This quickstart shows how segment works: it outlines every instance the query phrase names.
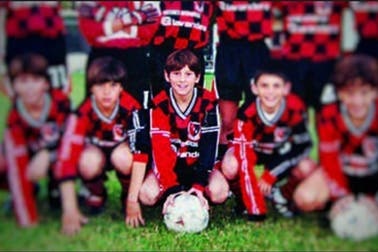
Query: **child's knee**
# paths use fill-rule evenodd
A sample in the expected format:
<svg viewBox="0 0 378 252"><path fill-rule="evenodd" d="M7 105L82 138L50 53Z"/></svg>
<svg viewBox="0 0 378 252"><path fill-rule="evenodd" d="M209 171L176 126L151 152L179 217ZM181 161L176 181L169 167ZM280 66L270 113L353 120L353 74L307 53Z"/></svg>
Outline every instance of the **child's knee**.
<svg viewBox="0 0 378 252"><path fill-rule="evenodd" d="M148 183L143 183L140 189L139 195L139 199L143 205L152 206L158 201L160 192L158 187L156 187Z"/></svg>
<svg viewBox="0 0 378 252"><path fill-rule="evenodd" d="M33 158L31 160L27 168L27 175L26 173L27 178L31 181L36 182L43 178L47 176L47 172L49 168L50 164L50 158L49 151L45 150L42 150L35 154Z"/></svg>
<svg viewBox="0 0 378 252"><path fill-rule="evenodd" d="M221 168L222 172L227 180L231 180L235 178L237 176L238 170L238 162L236 158L230 150L229 149L226 153L224 158L222 162Z"/></svg>
<svg viewBox="0 0 378 252"><path fill-rule="evenodd" d="M82 152L79 162L79 172L82 177L87 180L94 178L99 175L101 174L105 162L103 154L98 148L94 147L91 147L87 149Z"/></svg>
<svg viewBox="0 0 378 252"><path fill-rule="evenodd" d="M222 174L222 173L217 170L214 170L210 176L209 183L208 187L206 188L206 192L213 203L218 204L222 203L227 199L229 191L229 186L226 180Z"/></svg>
<svg viewBox="0 0 378 252"><path fill-rule="evenodd" d="M128 175L131 174L131 170L133 158L132 154L129 148L124 144L118 147L112 152L111 157L111 161L113 165L117 171L124 175Z"/></svg>

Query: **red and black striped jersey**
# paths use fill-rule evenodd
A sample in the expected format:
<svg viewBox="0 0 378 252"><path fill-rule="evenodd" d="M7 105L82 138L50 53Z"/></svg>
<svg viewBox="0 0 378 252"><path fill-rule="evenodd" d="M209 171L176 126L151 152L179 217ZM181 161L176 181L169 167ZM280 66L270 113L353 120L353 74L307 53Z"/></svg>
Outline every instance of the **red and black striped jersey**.
<svg viewBox="0 0 378 252"><path fill-rule="evenodd" d="M58 160L54 169L55 175L59 181L76 177L77 173L77 165L82 151L86 144L91 144L101 148L112 148L123 142L127 142L133 154L133 160L146 163L148 158L146 142L145 138L148 137L145 119L142 117L141 106L131 95L122 90L119 101L111 115L107 117L101 113L93 97L87 98L74 114L69 117L67 125L58 154Z"/></svg>
<svg viewBox="0 0 378 252"><path fill-rule="evenodd" d="M337 58L340 54L341 35L341 18L343 10L348 6L348 3L343 1L284 1L274 4L281 10L284 25L285 39L282 53L284 58L295 60L304 59L310 59L314 61L323 61Z"/></svg>
<svg viewBox="0 0 378 252"><path fill-rule="evenodd" d="M174 98L172 89L162 91L153 100L154 106L150 115L151 125L150 132L152 143L152 150L154 162L154 170L163 191L172 187L180 185L178 169L187 174L193 173L193 186L203 191L208 182L208 173L214 166L217 153L217 147L219 135L219 118L217 100L215 95L211 92L198 87L194 89L193 96L190 103L185 111L181 111Z"/></svg>
<svg viewBox="0 0 378 252"><path fill-rule="evenodd" d="M239 40L237 39L245 39L249 41L253 41L263 39L272 35L272 5L271 1L217 1L217 19L218 33L221 41L223 37Z"/></svg>
<svg viewBox="0 0 378 252"><path fill-rule="evenodd" d="M358 33L361 38L369 38L378 39L378 1L350 1L350 7L354 14L355 21L355 25Z"/></svg>
<svg viewBox="0 0 378 252"><path fill-rule="evenodd" d="M65 33L65 28L64 21L60 13L61 10L60 1L5 1L0 6L2 7L6 7L7 12L6 13L5 28L7 36L10 37L21 38L32 35L38 35L43 37L54 38L59 36Z"/></svg>
<svg viewBox="0 0 378 252"><path fill-rule="evenodd" d="M366 120L361 126L357 127L353 124L343 104L331 104L324 107L321 112L317 121L317 125L319 138L319 155L320 163L327 176L332 198L337 198L346 194L351 190L348 187L348 181L347 177L355 177L364 178L378 173L378 100L371 105Z"/></svg>
<svg viewBox="0 0 378 252"><path fill-rule="evenodd" d="M21 226L29 225L37 222L37 211L36 204L33 192L33 184L27 176L27 168L30 161L34 154L41 150L46 149L50 152L50 162L54 161L55 152L58 147L61 137L63 133L66 121L70 112L70 103L68 98L65 94L58 90L53 90L51 94L47 94L43 97L44 101L44 107L40 116L38 119L31 116L27 111L20 99L14 100L14 105L9 114L4 136L5 150L5 154L8 171L8 180L14 203L14 208L18 221Z"/></svg>
<svg viewBox="0 0 378 252"><path fill-rule="evenodd" d="M153 44L166 46L169 48L177 49L194 48L203 48L208 44L210 32L209 28L212 16L214 12L214 3L211 1L161 1L161 7L162 15L159 27L153 40Z"/></svg>
<svg viewBox="0 0 378 252"><path fill-rule="evenodd" d="M158 22L138 25L134 24L123 30L114 32L110 28L113 21L117 18L121 18L122 15L141 9L148 5L153 5L159 10L159 3L155 1L84 1L80 3L79 12L79 27L82 33L90 45L96 47L127 48L139 47L148 45L153 37L158 27Z"/></svg>
<svg viewBox="0 0 378 252"><path fill-rule="evenodd" d="M264 180L272 184L296 166L302 158L308 157L311 147L311 138L307 128L307 110L302 100L293 94L289 94L282 102L277 112L272 118L269 119L261 107L259 98L254 102L248 105L243 106L239 111L237 123L235 123L233 144L234 150L234 154L238 161L239 165L239 176L243 199L246 207L249 214L260 215L265 214L266 210L265 203L257 185L256 176L254 170L255 166L259 164L264 164L264 172L262 176Z"/></svg>

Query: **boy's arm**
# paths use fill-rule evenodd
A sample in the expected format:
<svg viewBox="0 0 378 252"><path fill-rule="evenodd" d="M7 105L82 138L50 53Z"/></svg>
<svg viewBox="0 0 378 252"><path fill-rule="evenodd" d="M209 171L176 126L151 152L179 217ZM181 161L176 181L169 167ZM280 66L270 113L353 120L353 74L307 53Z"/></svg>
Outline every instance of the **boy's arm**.
<svg viewBox="0 0 378 252"><path fill-rule="evenodd" d="M179 186L174 168L176 164L177 155L171 144L170 140L171 136L169 121L169 117L158 107L152 109L150 118L151 122L151 126L150 131L152 146L152 153L154 161L155 169L154 171L157 177L162 190L166 191L168 190L173 193L179 190Z"/></svg>
<svg viewBox="0 0 378 252"><path fill-rule="evenodd" d="M248 213L251 220L264 220L266 213L266 207L264 198L258 186L256 175L254 169L257 162L257 157L252 147L251 139L247 137L253 133L253 125L242 120L238 119L234 127L234 137L233 141L234 153L239 165L238 170L240 187L242 195L243 202L246 208Z"/></svg>
<svg viewBox="0 0 378 252"><path fill-rule="evenodd" d="M201 137L199 143L199 159L195 167L194 166L196 179L193 187L203 192L205 188L208 184L209 172L213 169L214 165L217 155L217 151L219 140L219 134L220 128L218 107L215 103L213 108L206 112L201 130Z"/></svg>
<svg viewBox="0 0 378 252"><path fill-rule="evenodd" d="M128 132L129 140L129 145L131 150L133 154L133 161L131 169L131 175L130 184L128 190L127 200L126 205L126 217L125 221L127 225L134 227L138 227L140 224L144 225L144 221L138 199L139 199L139 192L145 175L147 162L148 162L148 154L150 151L150 141L148 133L148 116L149 110L145 109L141 109L139 110L134 110L128 124L129 126Z"/></svg>
<svg viewBox="0 0 378 252"><path fill-rule="evenodd" d="M85 119L79 117L75 114L71 114L68 118L67 125L58 150L58 159L54 167L54 175L58 182L61 193L62 211L62 232L69 235L72 235L80 230L82 224L86 223L87 219L81 215L80 211L77 205L77 200L74 181L78 174L77 167L82 150L84 146L84 136L87 123Z"/></svg>
<svg viewBox="0 0 378 252"><path fill-rule="evenodd" d="M67 180L62 182L61 182L59 186L61 194L62 212L62 232L68 235L72 235L78 232L81 228L81 224L86 224L88 221L88 219L80 213L77 203L75 188L75 182L72 180Z"/></svg>
<svg viewBox="0 0 378 252"><path fill-rule="evenodd" d="M328 118L328 120L321 116L319 117L317 126L319 139L319 158L320 164L326 176L332 199L333 198L337 198L346 194L349 192L346 179L342 171L342 166L340 158L340 140L339 133L336 128L334 124Z"/></svg>
<svg viewBox="0 0 378 252"><path fill-rule="evenodd" d="M9 127L5 131L4 138L6 158L8 173L8 182L13 201L15 215L20 226L25 227L36 225L38 222L37 208L33 184L26 176L27 171L26 170L29 162L29 158L26 140L25 139L23 130L19 127L14 125Z"/></svg>

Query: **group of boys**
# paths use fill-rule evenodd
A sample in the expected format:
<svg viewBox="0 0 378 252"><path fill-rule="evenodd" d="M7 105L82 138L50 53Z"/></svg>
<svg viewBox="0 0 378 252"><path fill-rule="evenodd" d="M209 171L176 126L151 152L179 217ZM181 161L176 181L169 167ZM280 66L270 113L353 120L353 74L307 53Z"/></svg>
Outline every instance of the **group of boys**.
<svg viewBox="0 0 378 252"><path fill-rule="evenodd" d="M80 11L81 19L80 24L93 43L86 73L87 96L78 109L72 111L69 100L64 92L56 88L44 57L34 53L25 53L13 57L8 66L9 77L15 94L4 135L4 152L0 159L0 171L7 173L14 211L21 226L37 225L36 184L43 176L49 175L50 201L54 200L54 192L58 190L61 200L63 233L75 234L88 219L81 214L77 201L74 180L79 177L88 192L84 202L90 213L98 213L103 210L108 197L104 182L107 178L107 171L114 170L121 185L121 202L126 224L135 227L145 224L140 204L152 206L161 203L170 204L176 193L183 191L197 195L205 206L209 207L207 200L219 205L227 199L230 189L236 196L240 212L246 212L249 221L260 221L266 218L266 197L283 216L290 217L298 212L323 209L326 203L351 193L363 193L377 198L378 129L377 112L378 66L375 58L362 55L353 55L345 58L336 65L332 80L338 96L337 102L322 106L315 101L319 140L319 165L308 157L312 144L308 129L307 103L290 91L292 79L289 71L278 64L268 62L269 53L263 41L270 32L271 2L217 1L220 41L217 61L216 78L220 96L219 101L215 88L209 91L202 87L203 73L203 58L199 41L207 41L206 33L193 31L190 35L177 33L163 24L178 24L171 17L177 15L177 8L188 8L189 2L163 2L161 27L154 26L158 35L152 37L155 47L149 56L158 61L153 71L160 71L155 77L159 85L151 101L145 102L147 87L139 86L144 90L134 89L129 77L136 72L129 69L134 59L143 60L127 52L122 58L130 62L119 59L118 53L125 52L121 42L141 44L142 38L132 30L135 25L152 25L157 22L157 7L150 5L138 8L130 1L133 9L120 13L122 6L117 6L117 13L113 13L107 6L84 4ZM288 55L325 55L335 51L328 39L338 40L339 32L332 24L323 28L331 33L324 37L316 37L317 45L309 51L314 34L304 34L298 23L307 21L305 15L299 20L288 19L290 37L303 47L284 50ZM302 8L282 3L283 13L317 11L319 15L337 13L344 7L319 3L316 7L312 2ZM197 11L212 12L213 4L209 1L195 1L189 4ZM247 99L243 107L237 107L243 91ZM264 165L261 177L255 176L258 163ZM208 16L193 16L192 20L203 19L208 27ZM183 18L180 23L191 23L191 19ZM240 54L240 48L252 54ZM294 89L301 85L293 82ZM254 21L258 12L261 18ZM143 57L148 57L142 47ZM297 61L300 57L285 61ZM235 69L229 72L229 64ZM318 91L316 99L322 97ZM104 25L95 24L100 20Z"/></svg>

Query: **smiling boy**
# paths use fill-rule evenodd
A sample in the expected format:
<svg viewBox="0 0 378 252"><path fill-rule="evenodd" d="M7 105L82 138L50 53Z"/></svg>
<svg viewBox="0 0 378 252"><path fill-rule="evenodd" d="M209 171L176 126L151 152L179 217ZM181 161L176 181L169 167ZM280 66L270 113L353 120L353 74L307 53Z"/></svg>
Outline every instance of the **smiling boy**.
<svg viewBox="0 0 378 252"><path fill-rule="evenodd" d="M234 127L234 137L232 143L232 147L228 149L222 163L222 170L228 180L233 184L238 181L243 202L242 207L246 208L249 221L260 221L265 219L267 211L264 196L271 198L274 206L281 214L287 217L293 216L292 195L300 180L308 174L312 168L312 162L308 157L311 146L311 140L307 128L307 111L303 102L296 96L290 93L290 83L279 67L271 64L258 71L252 84L252 92L257 96L256 101L245 105L239 110L238 119ZM255 174L255 167L259 163L265 167L261 178L257 178Z"/></svg>

